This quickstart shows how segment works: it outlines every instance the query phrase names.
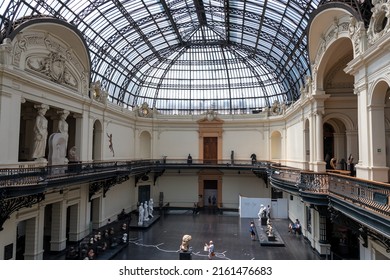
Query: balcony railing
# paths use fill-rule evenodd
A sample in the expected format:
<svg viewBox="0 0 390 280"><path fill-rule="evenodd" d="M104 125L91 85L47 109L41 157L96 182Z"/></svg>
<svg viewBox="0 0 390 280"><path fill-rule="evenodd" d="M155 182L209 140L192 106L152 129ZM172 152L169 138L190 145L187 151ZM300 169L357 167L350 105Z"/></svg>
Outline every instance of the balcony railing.
<svg viewBox="0 0 390 280"><path fill-rule="evenodd" d="M9 187L19 187L33 185L46 184L53 180L62 181L66 181L71 178L75 178L75 180L82 180L83 177L87 177L91 180L98 175L107 177L122 173L130 175L136 175L140 174L161 168L202 168L206 167L215 168L244 168L249 170L258 169L262 169L267 170L270 177L276 179L280 182L284 182L290 186L295 186L298 192L307 192L333 195L349 201L357 205L375 210L381 213L389 215L390 211L390 184L368 181L349 176L330 173L319 173L280 166L272 165L268 162L257 162L254 164L249 160L218 160L214 164L200 160L194 160L188 163L187 159L164 159L124 161L82 162L63 165L38 167L8 168L0 169L0 188Z"/></svg>
<svg viewBox="0 0 390 280"><path fill-rule="evenodd" d="M389 184L362 180L353 177L335 176L329 176L330 183L329 188L329 193L336 196L340 197L364 208L369 208L376 211L386 215L390 215L390 204L389 200L390 196L390 188Z"/></svg>
<svg viewBox="0 0 390 280"><path fill-rule="evenodd" d="M294 184L300 192L308 192L322 194L327 194L350 202L358 206L373 210L388 216L390 215L390 184L364 180L354 177L331 173L320 173L308 171L304 171L285 167L272 166L271 168L270 176L275 179L282 181L289 185Z"/></svg>

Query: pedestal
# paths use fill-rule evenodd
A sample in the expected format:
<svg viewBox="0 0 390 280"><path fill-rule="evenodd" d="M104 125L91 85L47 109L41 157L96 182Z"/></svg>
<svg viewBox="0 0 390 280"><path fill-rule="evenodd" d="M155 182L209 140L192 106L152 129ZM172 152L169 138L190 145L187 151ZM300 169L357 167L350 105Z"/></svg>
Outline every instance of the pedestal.
<svg viewBox="0 0 390 280"><path fill-rule="evenodd" d="M179 251L179 259L182 260L192 260L192 251L188 251L184 252L183 251Z"/></svg>
<svg viewBox="0 0 390 280"><path fill-rule="evenodd" d="M266 226L267 224L267 218L265 217L261 217L261 224L262 226Z"/></svg>
<svg viewBox="0 0 390 280"><path fill-rule="evenodd" d="M275 241L276 239L274 235L269 235L268 237L268 241Z"/></svg>

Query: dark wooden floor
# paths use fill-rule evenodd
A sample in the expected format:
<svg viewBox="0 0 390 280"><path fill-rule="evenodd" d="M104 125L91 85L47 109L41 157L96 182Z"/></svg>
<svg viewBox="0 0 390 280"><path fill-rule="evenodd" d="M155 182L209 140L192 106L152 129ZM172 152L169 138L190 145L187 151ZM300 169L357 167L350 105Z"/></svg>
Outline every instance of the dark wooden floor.
<svg viewBox="0 0 390 280"><path fill-rule="evenodd" d="M258 240L252 241L249 232L249 224L252 219L246 218L240 218L237 213L225 213L222 215L211 212L204 211L197 215L192 215L192 211L186 211L174 211L161 215L160 219L147 230L132 230L130 234L130 242L128 246L115 255L113 259L120 260L175 260L179 259L179 248L183 235L188 234L192 236L190 244L192 248L192 260L203 260L207 259L207 252L203 251L204 243L213 240L216 252L215 260L321 260L320 256L312 249L303 236L295 235L288 233L288 220L280 219L273 219L273 225L278 231L286 246L280 247L276 247L262 246Z"/></svg>

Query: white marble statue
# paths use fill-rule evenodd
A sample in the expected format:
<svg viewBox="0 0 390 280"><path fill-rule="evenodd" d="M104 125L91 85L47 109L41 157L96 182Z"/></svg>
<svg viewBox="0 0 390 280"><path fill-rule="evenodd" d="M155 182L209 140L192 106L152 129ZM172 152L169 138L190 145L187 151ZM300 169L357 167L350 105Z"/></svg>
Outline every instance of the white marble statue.
<svg viewBox="0 0 390 280"><path fill-rule="evenodd" d="M266 215L266 207L262 204L261 203L260 208L258 214L259 221L263 216L265 219Z"/></svg>
<svg viewBox="0 0 390 280"><path fill-rule="evenodd" d="M49 165L63 165L68 163L68 159L65 157L66 153L66 140L63 134L61 133L54 133L50 135L48 143L49 147L49 151L48 160Z"/></svg>
<svg viewBox="0 0 390 280"><path fill-rule="evenodd" d="M68 118L69 112L70 111L64 110L56 112L60 114L60 119L58 122L58 132L62 134L66 141L66 146L65 153L67 149L68 139L69 138L68 131L68 124L66 121L67 116ZM67 154L62 155L65 157L66 155Z"/></svg>
<svg viewBox="0 0 390 280"><path fill-rule="evenodd" d="M43 104L41 105L37 105L33 106L38 110L38 115L35 122L34 127L34 142L33 147L32 158L36 160L42 160L45 156L46 144L48 133L48 121L44 116L49 108L51 108L47 105Z"/></svg>
<svg viewBox="0 0 390 280"><path fill-rule="evenodd" d="M70 148L68 154L68 160L72 162L79 161L79 158L77 154L77 150L76 146L74 146Z"/></svg>
<svg viewBox="0 0 390 280"><path fill-rule="evenodd" d="M144 219L144 208L143 203L140 203L138 210L139 210L139 215L138 224L140 227L143 223Z"/></svg>
<svg viewBox="0 0 390 280"><path fill-rule="evenodd" d="M152 217L153 217L154 205L153 198L150 198L149 203L149 216Z"/></svg>
<svg viewBox="0 0 390 280"><path fill-rule="evenodd" d="M143 203L144 207L144 221L149 221L149 210L148 203L146 200L144 204Z"/></svg>

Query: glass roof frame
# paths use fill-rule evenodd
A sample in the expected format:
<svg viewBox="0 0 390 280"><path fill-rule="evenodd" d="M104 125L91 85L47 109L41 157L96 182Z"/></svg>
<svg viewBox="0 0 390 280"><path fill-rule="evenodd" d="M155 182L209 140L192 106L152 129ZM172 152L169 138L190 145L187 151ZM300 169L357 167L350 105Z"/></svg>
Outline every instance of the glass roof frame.
<svg viewBox="0 0 390 280"><path fill-rule="evenodd" d="M310 68L307 49L306 28L312 13L321 5L336 1L326 0L123 0L21 0L15 1L5 0L0 6L0 18L1 38L7 37L20 22L31 18L48 16L67 21L81 32L90 50L91 64L91 81L100 80L103 87L107 89L111 101L130 109L146 102L152 107L165 114L200 114L209 109L228 114L248 112L271 106L274 101L292 103L299 98L299 90L304 82L304 76L310 74ZM355 0L339 1L353 8L363 15L367 15L371 6Z"/></svg>

